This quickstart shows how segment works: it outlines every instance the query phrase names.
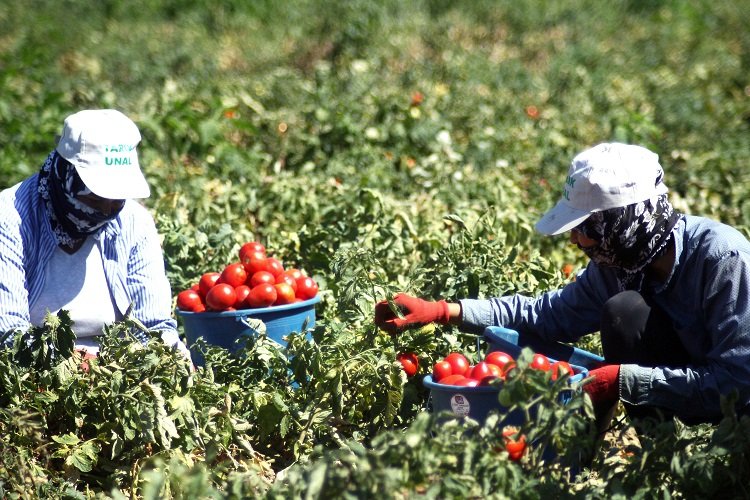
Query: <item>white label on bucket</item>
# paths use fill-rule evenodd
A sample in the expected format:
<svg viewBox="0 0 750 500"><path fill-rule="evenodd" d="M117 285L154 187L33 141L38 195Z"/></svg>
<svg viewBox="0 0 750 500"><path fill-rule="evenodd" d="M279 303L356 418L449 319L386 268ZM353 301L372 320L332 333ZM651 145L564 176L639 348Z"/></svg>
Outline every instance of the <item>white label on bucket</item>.
<svg viewBox="0 0 750 500"><path fill-rule="evenodd" d="M462 416L468 416L470 409L470 404L467 398L461 394L454 394L451 398L451 407L455 415Z"/></svg>

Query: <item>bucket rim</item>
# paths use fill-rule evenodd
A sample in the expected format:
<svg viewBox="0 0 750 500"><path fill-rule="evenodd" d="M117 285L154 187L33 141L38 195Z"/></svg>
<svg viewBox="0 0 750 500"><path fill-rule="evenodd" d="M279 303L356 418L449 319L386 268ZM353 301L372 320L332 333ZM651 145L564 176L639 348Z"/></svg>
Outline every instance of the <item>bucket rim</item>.
<svg viewBox="0 0 750 500"><path fill-rule="evenodd" d="M423 379L423 383L426 388L433 389L445 392L458 393L463 393L467 392L472 393L497 393L501 390L501 385L497 386L476 386L472 387L468 386L458 386L442 384L433 380L431 375L426 375Z"/></svg>
<svg viewBox="0 0 750 500"><path fill-rule="evenodd" d="M175 313L179 315L188 317L193 316L200 316L201 318L224 317L230 317L262 314L289 311L293 311L299 309L304 309L321 301L320 295L304 301L281 305L262 308L243 309L228 311L209 311L199 312L185 311L175 307Z"/></svg>

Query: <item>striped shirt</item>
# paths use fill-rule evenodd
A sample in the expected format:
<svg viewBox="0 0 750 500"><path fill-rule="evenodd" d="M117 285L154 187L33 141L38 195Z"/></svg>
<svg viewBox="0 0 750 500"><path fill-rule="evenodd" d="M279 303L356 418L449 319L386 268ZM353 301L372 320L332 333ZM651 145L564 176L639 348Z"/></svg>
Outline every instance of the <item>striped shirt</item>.
<svg viewBox="0 0 750 500"><path fill-rule="evenodd" d="M146 208L136 201L128 200L117 217L106 225L95 235L96 247L100 252L108 285L117 310L124 315L132 305L131 315L150 330L159 331L163 340L188 356L186 347L179 339L176 322L171 315L171 289L165 272L163 256L154 220ZM58 245L48 219L45 205L37 190L37 174L0 193L0 333L18 329L25 331L31 326L29 310L39 298L45 284L45 269ZM138 339L145 343L148 338L143 332L136 332Z"/></svg>

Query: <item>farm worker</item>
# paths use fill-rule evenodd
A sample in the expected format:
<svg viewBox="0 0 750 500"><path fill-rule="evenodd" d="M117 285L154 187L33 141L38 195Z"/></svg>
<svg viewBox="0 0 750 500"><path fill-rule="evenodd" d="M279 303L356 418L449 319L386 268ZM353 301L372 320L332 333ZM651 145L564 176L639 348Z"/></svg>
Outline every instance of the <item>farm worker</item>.
<svg viewBox="0 0 750 500"><path fill-rule="evenodd" d="M163 256L154 220L144 206L133 200L149 197L150 189L140 169L136 147L142 138L136 124L119 111L108 109L80 111L67 117L57 146L47 157L39 172L0 193L0 332L26 331L31 325L42 325L47 312L55 313L62 309L69 311L77 338L75 346L90 357L97 354L99 347L95 337L102 334L104 325L122 320L127 311L149 329L160 333L163 340L189 357L189 352L178 336L175 320L171 318L171 289L165 273ZM138 331L138 339L145 342L148 336Z"/></svg>
<svg viewBox="0 0 750 500"><path fill-rule="evenodd" d="M500 325L552 341L574 342L588 334L599 332L606 365L590 370L592 382L584 386L594 404L600 429L608 422L619 399L631 418L678 416L685 423L715 422L721 419L720 396L737 391L736 411L741 414L750 413L750 243L738 230L710 219L675 212L669 201L662 168L655 153L635 145L603 143L582 152L572 160L559 202L540 219L535 228L546 236L569 232L569 239L591 260L572 283L532 298L518 294L484 300L462 300L457 303L427 301L400 293L393 299L405 312L405 317L396 319L385 301L376 305L375 321L382 329L394 333L408 326L432 322L455 323L474 330Z"/></svg>

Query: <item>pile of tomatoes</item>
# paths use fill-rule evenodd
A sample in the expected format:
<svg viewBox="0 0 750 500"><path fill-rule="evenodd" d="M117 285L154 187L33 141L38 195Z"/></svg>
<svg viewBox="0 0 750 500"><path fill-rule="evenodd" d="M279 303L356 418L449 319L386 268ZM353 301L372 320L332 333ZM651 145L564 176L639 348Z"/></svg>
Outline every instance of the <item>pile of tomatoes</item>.
<svg viewBox="0 0 750 500"><path fill-rule="evenodd" d="M220 272L207 272L200 277L199 281L189 289L181 291L177 296L177 307L181 310L191 312L215 311L213 312L261 308L294 303L311 299L318 294L318 285L312 278L305 275L301 270L293 268L285 269L281 261L266 254L265 246L258 242L249 242L242 245L239 251L239 262L230 263Z"/></svg>
<svg viewBox="0 0 750 500"><path fill-rule="evenodd" d="M490 385L495 380L505 380L511 370L516 367L515 359L503 351L494 351L487 354L484 360L472 365L464 355L458 352L452 352L434 365L432 375L433 381L445 385L470 387ZM566 373L571 376L575 373L572 367L567 361L552 361L546 356L540 353L534 353L530 367L542 371L550 371L552 379L556 380L561 373Z"/></svg>

